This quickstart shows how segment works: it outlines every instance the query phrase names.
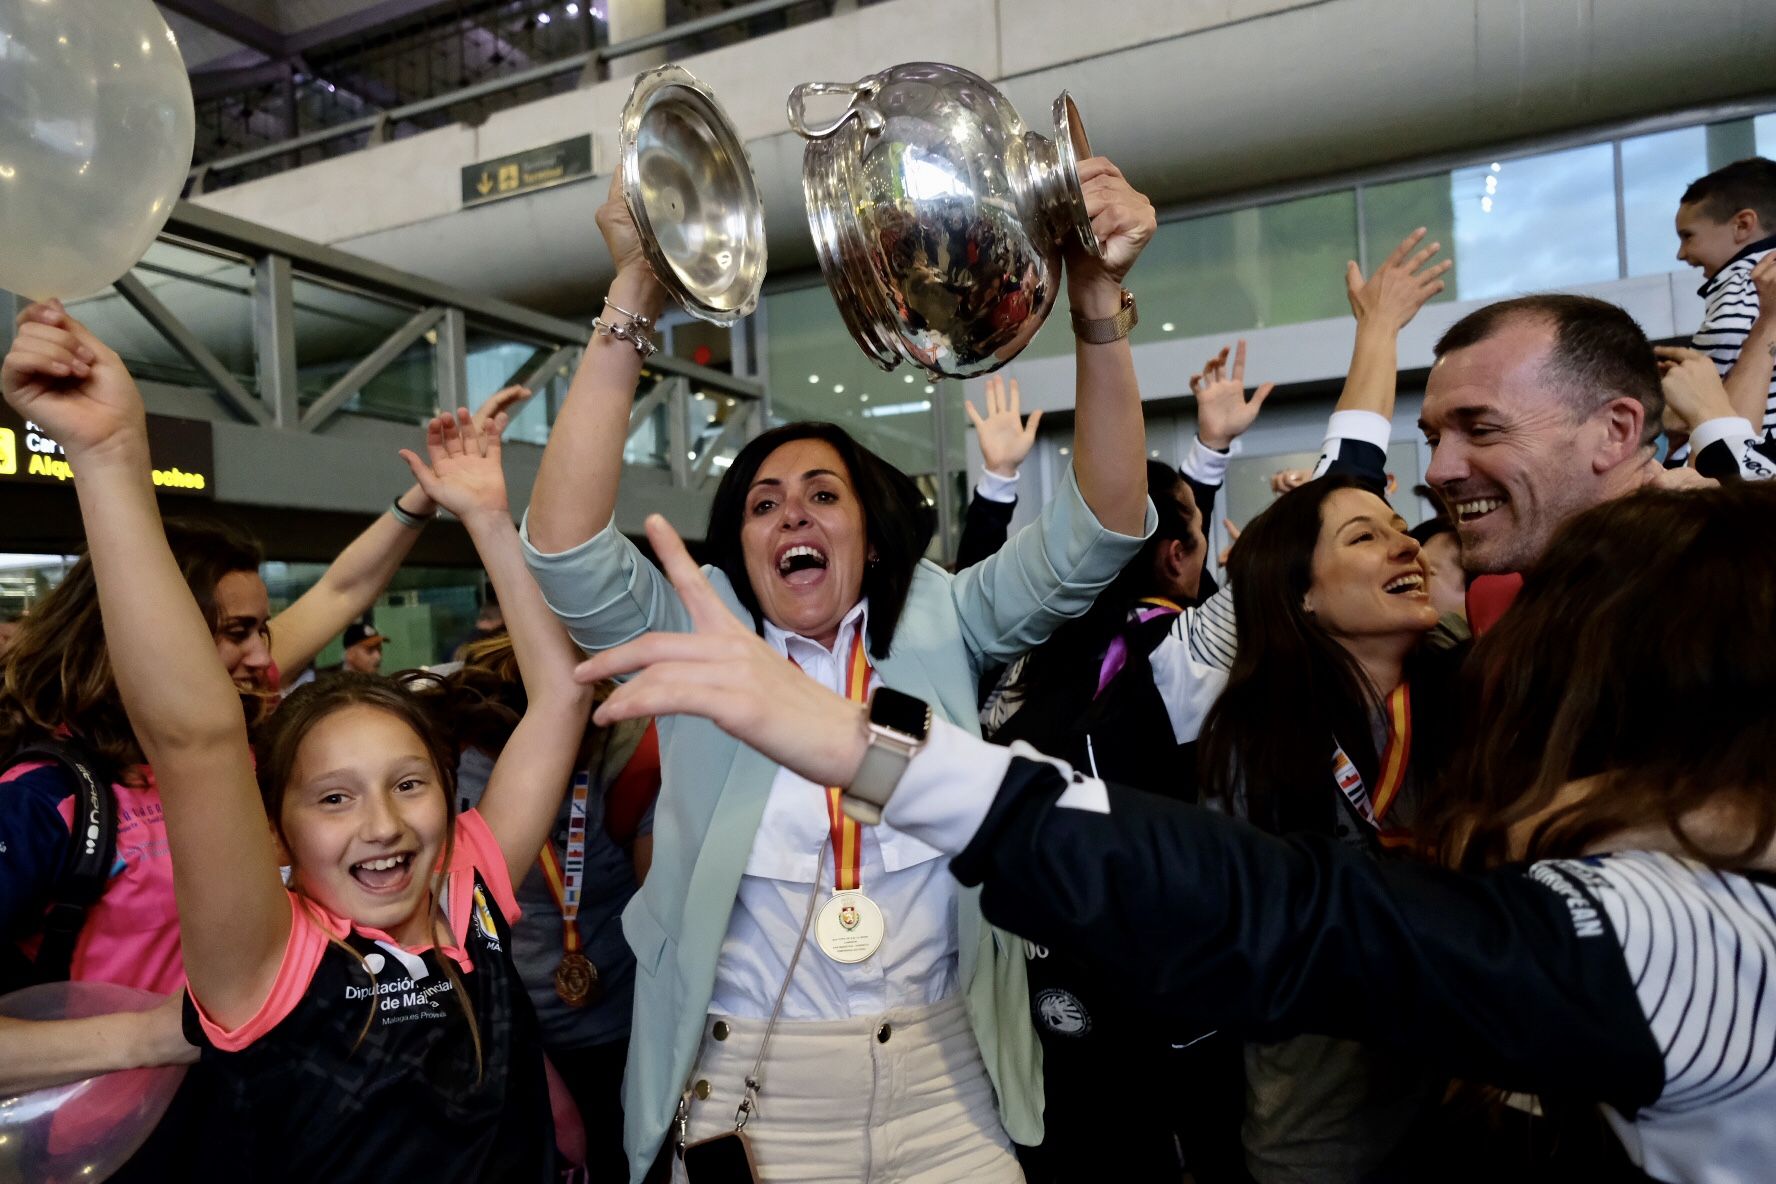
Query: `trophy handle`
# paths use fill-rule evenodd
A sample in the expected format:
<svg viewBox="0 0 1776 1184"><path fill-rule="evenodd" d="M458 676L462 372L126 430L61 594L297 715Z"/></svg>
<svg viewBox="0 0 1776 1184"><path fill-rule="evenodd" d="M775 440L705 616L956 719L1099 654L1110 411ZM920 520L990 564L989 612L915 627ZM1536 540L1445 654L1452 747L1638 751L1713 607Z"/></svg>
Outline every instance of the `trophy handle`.
<svg viewBox="0 0 1776 1184"><path fill-rule="evenodd" d="M858 101L875 96L880 86L879 79L873 77L854 83L811 82L799 84L792 90L787 103L788 122L793 130L805 138L812 140L827 138L837 132L847 120L855 116L866 132L880 130L884 125L883 117L873 107ZM810 128L806 121L804 106L805 98L811 95L842 95L851 97L851 103L842 114L825 126Z"/></svg>

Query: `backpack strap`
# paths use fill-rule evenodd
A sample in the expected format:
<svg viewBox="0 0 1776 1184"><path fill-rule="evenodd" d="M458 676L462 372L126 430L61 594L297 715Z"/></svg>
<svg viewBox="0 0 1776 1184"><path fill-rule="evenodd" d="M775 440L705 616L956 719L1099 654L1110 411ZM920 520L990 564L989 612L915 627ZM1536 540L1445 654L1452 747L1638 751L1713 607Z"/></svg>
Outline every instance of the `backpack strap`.
<svg viewBox="0 0 1776 1184"><path fill-rule="evenodd" d="M74 789L74 808L69 842L59 874L50 891L42 928L42 939L32 974L38 983L68 979L74 952L88 909L105 892L115 860L118 823L115 797L105 765L84 745L70 737L37 741L19 748L5 764L8 768L27 761L45 759L58 764L68 773Z"/></svg>

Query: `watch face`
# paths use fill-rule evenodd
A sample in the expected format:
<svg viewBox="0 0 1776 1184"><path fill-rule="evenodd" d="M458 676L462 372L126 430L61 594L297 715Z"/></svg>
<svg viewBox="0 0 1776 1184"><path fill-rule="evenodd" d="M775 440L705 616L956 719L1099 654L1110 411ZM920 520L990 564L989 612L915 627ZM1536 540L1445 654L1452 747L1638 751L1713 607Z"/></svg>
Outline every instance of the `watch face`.
<svg viewBox="0 0 1776 1184"><path fill-rule="evenodd" d="M873 694L870 705L869 721L872 725L885 728L921 741L926 738L929 730L930 710L927 702L886 687L879 687Z"/></svg>

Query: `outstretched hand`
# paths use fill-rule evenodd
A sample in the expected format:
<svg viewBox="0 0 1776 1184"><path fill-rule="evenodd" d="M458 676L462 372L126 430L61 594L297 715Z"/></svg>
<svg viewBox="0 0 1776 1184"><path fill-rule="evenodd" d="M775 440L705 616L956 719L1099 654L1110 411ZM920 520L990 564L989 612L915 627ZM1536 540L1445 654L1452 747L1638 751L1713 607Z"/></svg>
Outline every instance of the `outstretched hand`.
<svg viewBox="0 0 1776 1184"><path fill-rule="evenodd" d="M1365 280L1357 263L1353 260L1347 264L1346 276L1347 292L1353 313L1361 326L1370 326L1398 333L1428 301L1445 289L1446 284L1441 278L1453 265L1453 260L1444 260L1430 266L1425 266L1442 247L1435 241L1413 253L1413 249L1427 234L1426 228L1420 227L1403 239L1382 264Z"/></svg>
<svg viewBox="0 0 1776 1184"><path fill-rule="evenodd" d="M506 424L505 412L496 412L485 432L465 408L436 416L427 424L426 460L406 448L400 452L426 496L464 522L478 514L509 515L508 495L501 460L500 435Z"/></svg>
<svg viewBox="0 0 1776 1184"><path fill-rule="evenodd" d="M965 401L965 410L976 431L986 470L1007 478L1016 476L1020 465L1033 448L1042 411L1032 412L1027 421L1022 420L1017 380L994 375L986 379L984 394L987 412L982 416L970 401Z"/></svg>
<svg viewBox="0 0 1776 1184"><path fill-rule="evenodd" d="M1247 401L1244 385L1246 342L1241 338L1233 351L1231 369L1228 368L1229 350L1225 347L1205 364L1203 371L1190 377L1190 388L1196 399L1199 437L1205 446L1223 452L1250 427L1274 388L1274 383L1263 383Z"/></svg>
<svg viewBox="0 0 1776 1184"><path fill-rule="evenodd" d="M732 614L688 553L680 537L661 515L649 516L645 531L660 563L690 615L693 633L651 632L579 664L574 677L584 684L632 674L598 708L593 717L600 726L627 719L680 714L707 718L729 734L818 785L849 785L867 748L868 730L864 709L810 679Z"/></svg>
<svg viewBox="0 0 1776 1184"><path fill-rule="evenodd" d="M145 409L138 388L118 355L69 314L58 300L29 306L18 315L15 339L0 368L0 387L8 404L22 417L40 425L74 460L120 444L146 441Z"/></svg>

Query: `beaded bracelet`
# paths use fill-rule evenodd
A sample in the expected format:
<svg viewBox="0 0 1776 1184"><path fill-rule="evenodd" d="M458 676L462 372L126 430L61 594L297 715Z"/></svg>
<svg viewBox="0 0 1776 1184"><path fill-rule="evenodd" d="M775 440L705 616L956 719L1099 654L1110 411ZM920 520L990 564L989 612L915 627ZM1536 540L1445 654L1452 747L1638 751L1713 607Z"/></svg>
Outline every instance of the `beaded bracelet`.
<svg viewBox="0 0 1776 1184"><path fill-rule="evenodd" d="M657 351L657 345L647 336L655 327L652 319L618 306L607 297L603 303L611 310L628 318L628 322L614 324L601 318L593 320L593 329L630 344L644 360Z"/></svg>

